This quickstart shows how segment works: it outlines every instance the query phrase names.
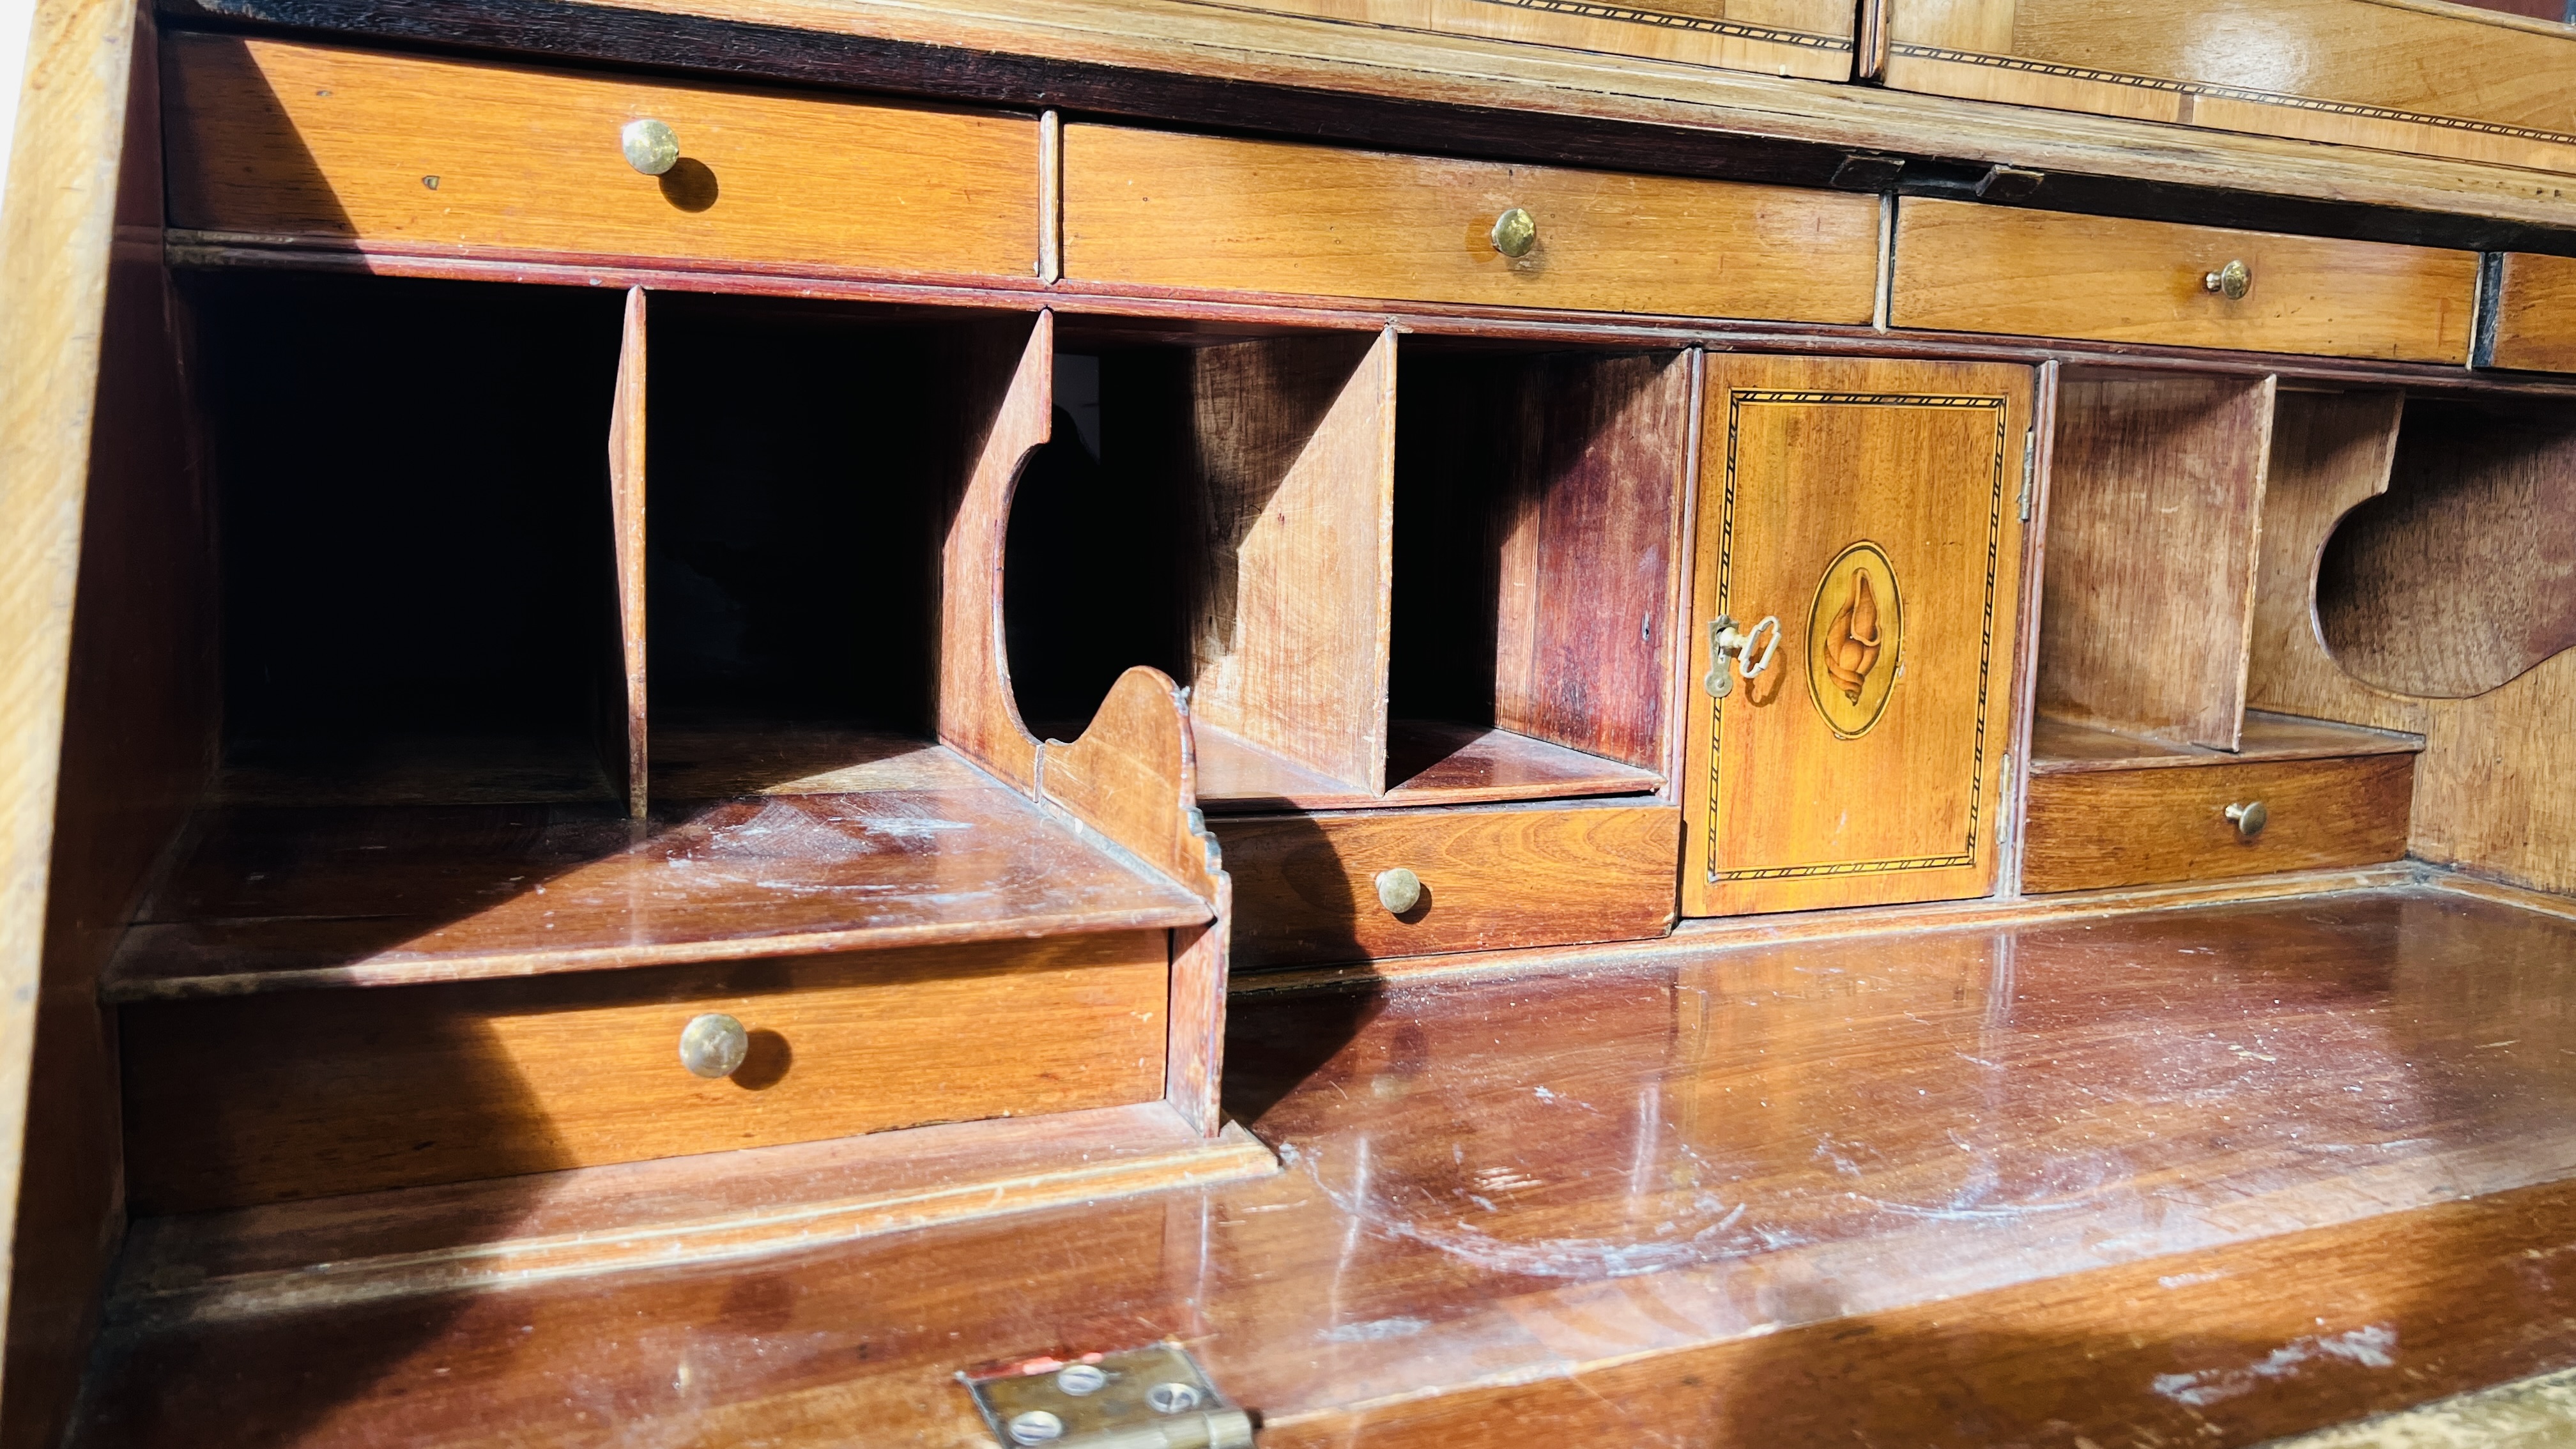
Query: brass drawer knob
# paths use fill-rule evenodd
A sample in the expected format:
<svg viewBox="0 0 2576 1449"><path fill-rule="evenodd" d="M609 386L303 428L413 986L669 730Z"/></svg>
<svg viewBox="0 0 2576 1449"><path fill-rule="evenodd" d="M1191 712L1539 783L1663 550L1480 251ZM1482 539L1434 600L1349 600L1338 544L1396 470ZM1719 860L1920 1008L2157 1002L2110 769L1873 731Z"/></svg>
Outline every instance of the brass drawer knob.
<svg viewBox="0 0 2576 1449"><path fill-rule="evenodd" d="M680 155L678 138L672 127L660 120L647 118L629 122L621 129L621 146L624 157L634 170L647 176L662 176L676 165Z"/></svg>
<svg viewBox="0 0 2576 1449"><path fill-rule="evenodd" d="M679 1059L689 1072L702 1078L717 1079L729 1077L743 1065L748 1053L748 1033L737 1019L721 1013L708 1013L693 1018L684 1026L679 1043Z"/></svg>
<svg viewBox="0 0 2576 1449"><path fill-rule="evenodd" d="M2225 815L2236 827L2241 837L2250 840L2262 832L2268 822L2268 810L2262 801L2228 805L2225 809Z"/></svg>
<svg viewBox="0 0 2576 1449"><path fill-rule="evenodd" d="M2230 260L2219 269L2204 275L2204 290L2220 294L2229 301L2241 300L2249 294L2251 283L2251 269L2241 260Z"/></svg>
<svg viewBox="0 0 2576 1449"><path fill-rule="evenodd" d="M1494 223L1490 233L1491 243L1496 251L1507 258L1520 258L1531 252L1537 237L1537 226L1534 219L1526 209L1515 207L1503 212Z"/></svg>
<svg viewBox="0 0 2576 1449"><path fill-rule="evenodd" d="M1396 867L1379 873L1373 880L1379 901L1388 912L1399 916L1413 909L1420 903L1423 892L1423 883L1417 874L1408 868Z"/></svg>

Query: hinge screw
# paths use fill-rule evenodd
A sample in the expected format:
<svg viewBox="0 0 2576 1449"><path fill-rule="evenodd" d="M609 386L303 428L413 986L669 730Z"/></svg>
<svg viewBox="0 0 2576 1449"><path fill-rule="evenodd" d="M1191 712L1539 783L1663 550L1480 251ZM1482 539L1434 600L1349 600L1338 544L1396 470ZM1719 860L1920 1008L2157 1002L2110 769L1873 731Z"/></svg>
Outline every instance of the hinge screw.
<svg viewBox="0 0 2576 1449"><path fill-rule="evenodd" d="M1199 1403L1201 1395L1195 1387L1185 1383L1174 1381L1154 1385L1146 1395L1148 1405L1158 1413L1167 1414L1181 1413L1193 1408Z"/></svg>
<svg viewBox="0 0 2576 1449"><path fill-rule="evenodd" d="M1061 1370L1054 1379L1058 1389L1071 1396L1087 1396L1103 1388L1108 1380L1107 1374L1097 1366L1089 1364L1072 1364Z"/></svg>
<svg viewBox="0 0 2576 1449"><path fill-rule="evenodd" d="M1009 1422L1008 1429L1014 1441L1021 1445L1036 1445L1050 1442L1060 1438L1064 1431L1063 1422L1055 1415L1042 1409L1019 1414Z"/></svg>

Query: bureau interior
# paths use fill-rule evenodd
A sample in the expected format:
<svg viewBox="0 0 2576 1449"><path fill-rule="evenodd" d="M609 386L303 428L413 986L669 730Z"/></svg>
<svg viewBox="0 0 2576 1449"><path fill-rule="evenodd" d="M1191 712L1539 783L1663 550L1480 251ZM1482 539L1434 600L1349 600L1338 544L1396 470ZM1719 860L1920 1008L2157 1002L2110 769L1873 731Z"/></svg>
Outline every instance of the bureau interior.
<svg viewBox="0 0 2576 1449"><path fill-rule="evenodd" d="M982 320L971 315L736 298L654 294L648 323L644 540L649 733L658 798L705 792L695 768L763 752L786 736L864 756L882 738L927 739L934 727L934 655L941 509L957 471L958 355ZM850 760L810 759L799 763L827 768Z"/></svg>
<svg viewBox="0 0 2576 1449"><path fill-rule="evenodd" d="M296 274L203 274L191 278L210 473L220 626L223 754L233 795L288 803L341 799L608 798L600 742L613 707L617 646L604 437L618 357L617 298L580 290Z"/></svg>

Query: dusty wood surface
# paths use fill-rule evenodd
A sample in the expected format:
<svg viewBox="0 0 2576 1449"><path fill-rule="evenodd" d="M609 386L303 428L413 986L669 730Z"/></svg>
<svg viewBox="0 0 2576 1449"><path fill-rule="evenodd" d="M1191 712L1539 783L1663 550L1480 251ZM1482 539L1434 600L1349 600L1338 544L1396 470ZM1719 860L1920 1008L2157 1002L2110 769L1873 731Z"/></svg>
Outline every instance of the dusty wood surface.
<svg viewBox="0 0 2576 1449"><path fill-rule="evenodd" d="M292 986L401 984L1107 930L1198 925L1210 918L1208 902L1179 884L1084 839L1017 793L983 778L973 787L766 795L673 809L640 826L605 806L430 806L363 808L219 807L204 814L113 965L107 992L116 999L254 991Z"/></svg>
<svg viewBox="0 0 2576 1449"><path fill-rule="evenodd" d="M790 97L219 36L178 35L166 46L173 222L234 232L455 251L533 248L631 257L687 257L749 263L826 263L908 274L1034 278L1038 264L1038 154L1036 118ZM640 117L663 120L678 134L682 159L659 177L639 173L620 155L620 127Z"/></svg>
<svg viewBox="0 0 2576 1449"><path fill-rule="evenodd" d="M2468 361L2476 286L2476 254L1904 198L1899 202L1891 326L2460 363ZM2231 301L2205 281L2232 260L2246 263L2253 279L2246 297Z"/></svg>
<svg viewBox="0 0 2576 1449"><path fill-rule="evenodd" d="M378 990L306 992L130 1005L122 1011L129 1188L137 1212L184 1212L831 1138L925 1123L1125 1105L1162 1097L1168 950L1165 931L1143 931L658 971L599 973ZM682 1066L681 1029L705 1012L734 1016L752 1035L741 1070L708 1080ZM984 1045L1004 1021L1009 1050Z"/></svg>
<svg viewBox="0 0 2576 1449"><path fill-rule="evenodd" d="M2564 372L2576 369L2576 329L2566 321L2571 303L2576 301L2576 259L2509 252L2502 257L2490 362L2494 367Z"/></svg>
<svg viewBox="0 0 2576 1449"><path fill-rule="evenodd" d="M1076 282L1549 307L1612 312L1771 318L1852 324L1869 321L1877 235L1875 200L1851 194L1432 158L1076 124L1066 129L1066 277ZM1522 258L1503 256L1490 238L1498 217L1515 206L1531 213L1538 238Z"/></svg>
<svg viewBox="0 0 2576 1449"><path fill-rule="evenodd" d="M2576 1361L2565 1248L2576 1239L2565 995L2576 924L2436 891L2395 890L2070 923L1680 957L1657 969L1247 999L1234 1021L1229 1103L1292 1154L1280 1177L1037 1213L784 1256L471 1295L345 1303L208 1323L138 1318L117 1332L87 1432L98 1445L454 1444L504 1434L579 1443L670 1434L843 1444L859 1422L878 1440L960 1446L984 1442L954 1371L972 1363L1180 1336L1280 1443L1525 1443L1534 1426L1568 1443L2112 1442L2143 1427L2167 1442L2247 1443ZM964 1291L1009 1261L1012 1292Z"/></svg>
<svg viewBox="0 0 2576 1449"><path fill-rule="evenodd" d="M1235 882L1235 951L1245 968L1648 937L1671 926L1679 819L1673 808L1653 805L1582 805L1454 811L1382 811L1221 818L1212 823ZM1375 881L1382 872L1412 870L1422 884L1418 902L1399 915L1382 904Z"/></svg>
<svg viewBox="0 0 2576 1449"><path fill-rule="evenodd" d="M2031 738L2033 774L2048 774L2307 759L2327 759L2370 754L2415 753L2423 748L2422 736L2276 714L2248 712L2236 751L2222 751L2096 728L2044 714L2035 719Z"/></svg>
<svg viewBox="0 0 2576 1449"><path fill-rule="evenodd" d="M2576 128L2558 97L2576 52L2563 25L2475 15L2455 6L2397 0L2298 0L2250 5L2238 0L2204 0L2147 12L2103 0L1946 0L1894 6L1887 75L1890 86L2032 106L2170 122L2563 172L2576 170Z"/></svg>
<svg viewBox="0 0 2576 1449"><path fill-rule="evenodd" d="M1691 917L1982 895L1993 887L2001 773L2011 724L2021 536L2017 505L2032 414L2032 372L2022 368L1712 355L1708 363L1690 648L1702 685L1691 693L1692 761L1679 787L1687 818L1681 911ZM1766 670L1716 699L1706 690L1711 626L1724 615L1747 630L1776 617L1778 645Z"/></svg>
<svg viewBox="0 0 2576 1449"><path fill-rule="evenodd" d="M2223 749L2236 748L2244 699L2274 384L2265 380L2069 376L2063 384L2055 453L2037 685L2039 709L2083 722Z"/></svg>
<svg viewBox="0 0 2576 1449"><path fill-rule="evenodd" d="M2315 596L2320 639L2343 669L2369 686L2417 697L2462 698L2484 694L2576 644L2576 432L2555 409L2493 408L2420 399L2406 407L2387 493L2349 513L2328 540L2320 558Z"/></svg>
<svg viewBox="0 0 2576 1449"><path fill-rule="evenodd" d="M2353 758L2201 763L2198 767L2095 770L2034 775L2026 803L2025 892L2093 889L2392 861L2405 854L2413 757L2398 752ZM2258 802L2268 810L2268 824L2250 839L2226 815L2227 807Z"/></svg>
<svg viewBox="0 0 2576 1449"><path fill-rule="evenodd" d="M2394 392L2315 393L2283 389L2275 398L2271 458L2265 482L2254 621L2248 665L2248 707L2420 733L2427 727L2424 704L2372 688L2352 676L2328 651L2318 630L2315 589L2321 554L2337 526L2352 509L2386 491L2396 448L2404 395Z"/></svg>

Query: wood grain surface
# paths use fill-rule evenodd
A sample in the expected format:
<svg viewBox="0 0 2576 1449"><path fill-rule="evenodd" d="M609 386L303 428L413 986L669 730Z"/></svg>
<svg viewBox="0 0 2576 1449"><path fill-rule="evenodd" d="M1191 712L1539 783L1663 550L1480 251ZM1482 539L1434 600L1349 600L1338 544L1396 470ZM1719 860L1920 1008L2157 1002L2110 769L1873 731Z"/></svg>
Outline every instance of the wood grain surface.
<svg viewBox="0 0 2576 1449"><path fill-rule="evenodd" d="M1426 811L1381 811L1221 818L1212 823L1236 886L1235 953L1244 968L1460 951L1640 938L1662 934L1672 923L1679 813L1657 805L1569 805ZM1423 885L1420 901L1401 916L1388 912L1379 900L1374 878L1396 867L1414 871Z"/></svg>
<svg viewBox="0 0 2576 1449"><path fill-rule="evenodd" d="M649 376L646 291L639 287L628 290L623 318L614 403L607 437L618 598L621 678L618 737L607 752L614 780L633 818L643 820L649 812L649 759L647 668L648 561L646 528Z"/></svg>
<svg viewBox="0 0 2576 1449"><path fill-rule="evenodd" d="M2560 654L2496 690L2472 699L2430 702L2425 755L2420 772L2409 850L2424 859L2488 874L2538 889L2576 895L2576 757L2566 748L2566 722L2576 708L2576 652Z"/></svg>
<svg viewBox="0 0 2576 1449"><path fill-rule="evenodd" d="M2500 368L2561 372L2576 371L2576 323L2569 322L2570 308L2576 305L2576 258L2507 252L2502 256L2488 364Z"/></svg>
<svg viewBox="0 0 2576 1449"><path fill-rule="evenodd" d="M2032 413L2032 371L2013 366L1718 356L1708 359L1690 648L1695 679L1709 671L1709 626L1726 614L1746 628L1777 618L1778 645L1768 670L1719 699L1695 687L1689 725L1693 758L1680 788L1688 819L1682 913L1697 916L1943 899L1992 890L2003 764L2013 709L2021 537L2017 507ZM1854 549L1874 549L1868 610L1880 623L1863 630ZM1831 672L1843 643L1853 644L1850 683ZM1877 643L1865 656L1857 646L1864 631Z"/></svg>
<svg viewBox="0 0 2576 1449"><path fill-rule="evenodd" d="M2489 691L2576 644L2576 433L2559 408L2418 399L2408 403L2387 492L2348 513L2327 540L2318 567L2315 596L2318 631L2325 647L2348 674L2378 689L2419 697L2464 698Z"/></svg>
<svg viewBox="0 0 2576 1449"><path fill-rule="evenodd" d="M2422 750L2422 736L2275 714L2248 712L2235 751L2179 744L2096 728L2043 714L2035 717L2031 740L2033 774L2050 774L2293 760L2329 759L2376 754L2411 754Z"/></svg>
<svg viewBox="0 0 2576 1449"><path fill-rule="evenodd" d="M2221 749L2235 749L2243 708L2275 383L2271 378L2075 375L2063 380L2055 446L2037 686L2040 710L2103 727Z"/></svg>
<svg viewBox="0 0 2576 1449"><path fill-rule="evenodd" d="M2327 650L2317 624L2316 585L2321 554L2337 526L2352 509L2386 491L2397 444L2403 394L2387 391L2321 393L2283 389L2275 396L2271 454L2264 487L2254 621L2248 662L2247 703L2251 707L2422 734L2427 724L2424 704L2368 686L2349 673Z"/></svg>
<svg viewBox="0 0 2576 1449"><path fill-rule="evenodd" d="M980 776L972 786L768 795L673 808L640 826L609 806L218 807L201 815L112 965L107 993L121 999L327 985L371 986L1202 924L1212 911L1202 896L1081 834L1018 793Z"/></svg>
<svg viewBox="0 0 2576 1449"><path fill-rule="evenodd" d="M138 1212L182 1212L821 1139L919 1124L1123 1105L1162 1097L1169 959L1166 932L1142 931L652 972L139 1004L124 1009L128 1182ZM701 1079L680 1064L681 1028L708 1012L731 1014L752 1034L750 1056L730 1078ZM1005 1019L1009 1047L987 1037Z"/></svg>
<svg viewBox="0 0 2576 1449"><path fill-rule="evenodd" d="M2576 63L2576 49L2562 25L2478 15L2456 6L2400 0L2305 0L2249 5L2239 0L2198 0L2149 12L2103 0L1944 0L1893 7L1887 85L1949 95L2564 172L2576 170L2576 128L2558 92Z"/></svg>
<svg viewBox="0 0 2576 1449"><path fill-rule="evenodd" d="M1398 422L1394 651L1388 688L1397 716L1485 724L1643 768L1656 768L1668 749L1663 682L1670 679L1681 583L1676 545L1689 462L1691 357L1682 353L1458 353L1409 344L1400 351L1402 383ZM1416 774L1390 763L1390 790Z"/></svg>
<svg viewBox="0 0 2576 1449"><path fill-rule="evenodd" d="M1819 191L1431 158L1076 124L1066 128L1065 248L1067 277L1076 281L1210 291L1244 291L1680 315L1864 323L1871 317L1878 210L1872 198ZM1489 235L1501 213L1516 206L1532 213L1539 230L1534 249L1518 260L1500 255Z"/></svg>
<svg viewBox="0 0 2576 1449"><path fill-rule="evenodd" d="M1664 784L1660 774L1503 730L1433 721L1395 719L1389 722L1389 788L1382 794L1363 793L1213 727L1195 725L1201 763L1199 802L1211 813L1242 814L1288 809L1306 810L1384 808L1651 793Z"/></svg>
<svg viewBox="0 0 2576 1449"><path fill-rule="evenodd" d="M936 708L938 738L1011 786L1034 792L1039 742L1022 721L1010 684L1002 609L1005 544L1015 482L1030 452L1048 440L1053 410L1054 315L1042 311L1027 323L999 322L964 333L950 343L960 382L947 421L958 453L941 559Z"/></svg>
<svg viewBox="0 0 2576 1449"><path fill-rule="evenodd" d="M1019 1118L946 1123L818 1141L270 1204L140 1220L115 1290L126 1305L163 1318L269 1313L359 1298L451 1293L726 1258L731 1260L1165 1188L1258 1178L1278 1172L1278 1160L1238 1124L1209 1140L1162 1101Z"/></svg>
<svg viewBox="0 0 2576 1449"><path fill-rule="evenodd" d="M2415 762L2409 753L2348 758L2034 774L2026 798L2025 892L2084 890L2396 860L2406 853L2408 809ZM2268 825L2249 840L2225 814L2226 806L2257 801L2269 811Z"/></svg>
<svg viewBox="0 0 2576 1449"><path fill-rule="evenodd" d="M1905 198L1898 207L1890 323L1895 327L2456 363L2469 358L2478 260L2474 253ZM2253 283L2243 300L2228 300L2204 281L2231 260L2247 263Z"/></svg>
<svg viewBox="0 0 2576 1449"><path fill-rule="evenodd" d="M1377 29L1423 30L1548 46L1610 56L1641 56L1837 82L1851 76L1853 8L1827 0L1663 0L1631 6L1558 7L1472 0L1255 0L1255 8L1315 17Z"/></svg>
<svg viewBox="0 0 2576 1449"><path fill-rule="evenodd" d="M732 265L764 263L903 274L1034 278L1038 264L1038 139L1036 118L592 77L474 61L381 54L230 36L176 35L165 46L172 217L176 225L396 250L574 253ZM638 174L620 155L620 128L643 117L662 120L679 135L682 160L661 177Z"/></svg>
<svg viewBox="0 0 2576 1449"><path fill-rule="evenodd" d="M1278 1443L1379 1445L1674 1442L1723 1446L2121 1442L2125 1432L2232 1447L2558 1365L2575 1356L2573 1034L2565 1014L2576 923L2429 889L2410 889L1678 956L1653 967L1242 998L1228 1101L1294 1162L1277 1177L1082 1205L779 1256L438 1297L340 1297L254 1317L121 1316L82 1434L103 1449L687 1437L839 1446L861 1422L879 1439L983 1443L959 1368L1178 1336Z"/></svg>
<svg viewBox="0 0 2576 1449"><path fill-rule="evenodd" d="M1193 716L1363 793L1384 789L1397 343L1391 330L1375 335L1297 336L1218 344L1189 355L1190 439L1187 488L1197 539L1187 565Z"/></svg>

